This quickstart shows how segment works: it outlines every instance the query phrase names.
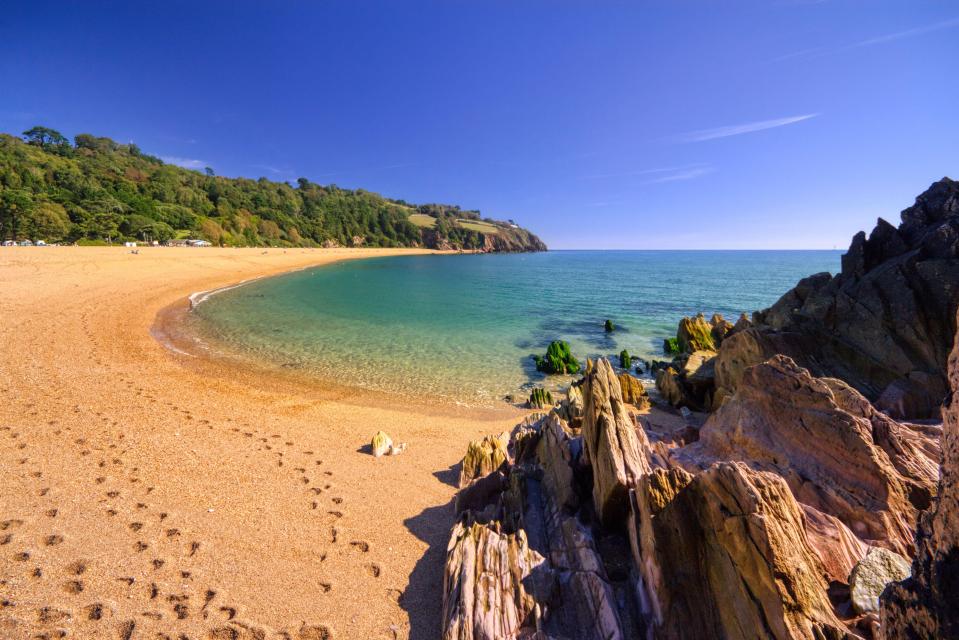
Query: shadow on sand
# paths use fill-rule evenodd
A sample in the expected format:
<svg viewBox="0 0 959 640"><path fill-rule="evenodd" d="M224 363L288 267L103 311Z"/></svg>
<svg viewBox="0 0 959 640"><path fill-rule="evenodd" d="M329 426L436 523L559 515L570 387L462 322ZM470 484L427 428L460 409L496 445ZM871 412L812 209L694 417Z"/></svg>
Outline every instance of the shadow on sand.
<svg viewBox="0 0 959 640"><path fill-rule="evenodd" d="M399 600L400 607L409 614L410 630L409 640L433 640L441 635L442 596L443 576L447 544L454 519L453 500L444 505L428 508L416 516L405 520L404 524L411 533L428 545L426 552L416 564L409 578L409 584ZM446 471L437 472L435 475L445 482L443 476L455 472L458 477L458 464Z"/></svg>
<svg viewBox="0 0 959 640"><path fill-rule="evenodd" d="M460 474L462 467L462 462L458 462L447 469L433 472L433 475L441 482L458 489L458 483Z"/></svg>

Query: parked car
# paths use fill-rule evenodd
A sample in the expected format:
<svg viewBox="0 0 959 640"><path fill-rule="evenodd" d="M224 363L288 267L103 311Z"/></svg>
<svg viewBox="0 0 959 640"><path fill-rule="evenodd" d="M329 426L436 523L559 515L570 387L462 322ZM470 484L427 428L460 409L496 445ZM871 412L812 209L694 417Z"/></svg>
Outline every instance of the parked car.
<svg viewBox="0 0 959 640"><path fill-rule="evenodd" d="M12 240L7 240L3 241L2 246L16 246L16 243Z"/></svg>
<svg viewBox="0 0 959 640"><path fill-rule="evenodd" d="M34 246L34 243L30 240L24 240L19 243L19 246Z"/></svg>
<svg viewBox="0 0 959 640"><path fill-rule="evenodd" d="M46 242L42 240L39 240L35 242L36 246L47 246L47 244Z"/></svg>

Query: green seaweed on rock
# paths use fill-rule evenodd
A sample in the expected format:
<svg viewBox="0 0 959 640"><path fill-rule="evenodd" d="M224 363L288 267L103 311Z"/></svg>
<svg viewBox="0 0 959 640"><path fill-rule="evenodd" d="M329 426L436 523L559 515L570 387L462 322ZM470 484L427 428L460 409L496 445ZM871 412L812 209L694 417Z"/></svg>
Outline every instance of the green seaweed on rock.
<svg viewBox="0 0 959 640"><path fill-rule="evenodd" d="M536 365L537 370L549 374L573 374L578 372L581 368L577 359L571 354L569 344L564 341L555 340L550 343L545 356L534 356L534 360Z"/></svg>
<svg viewBox="0 0 959 640"><path fill-rule="evenodd" d="M623 349L619 355L620 367L627 370L631 369L632 359L627 349Z"/></svg>

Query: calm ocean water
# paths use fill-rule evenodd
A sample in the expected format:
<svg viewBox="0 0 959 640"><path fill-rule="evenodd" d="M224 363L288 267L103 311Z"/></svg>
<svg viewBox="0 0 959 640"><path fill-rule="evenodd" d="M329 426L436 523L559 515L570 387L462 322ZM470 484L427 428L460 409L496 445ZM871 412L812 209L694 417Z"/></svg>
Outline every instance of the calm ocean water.
<svg viewBox="0 0 959 640"><path fill-rule="evenodd" d="M768 307L801 278L820 271L838 272L841 251L553 251L537 254L427 256L385 258L346 262L252 282L208 298L189 315L193 329L221 350L289 367L318 376L335 375L337 380L371 389L436 396L472 404L491 404L544 379L532 365L531 354L543 352L551 339L567 339L578 357L612 356L624 348L644 358L660 357L663 338L673 335L681 315L720 312L734 322L740 313ZM610 317L619 329L611 334L604 333L603 322Z"/></svg>

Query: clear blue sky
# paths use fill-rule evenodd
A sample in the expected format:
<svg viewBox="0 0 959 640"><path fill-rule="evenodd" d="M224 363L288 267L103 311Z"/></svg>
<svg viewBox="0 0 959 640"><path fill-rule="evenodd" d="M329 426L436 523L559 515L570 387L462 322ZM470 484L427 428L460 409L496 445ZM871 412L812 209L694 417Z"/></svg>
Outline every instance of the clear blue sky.
<svg viewBox="0 0 959 640"><path fill-rule="evenodd" d="M450 202L530 226L555 248L845 248L854 231L872 226L879 215L891 220L932 182L946 174L959 179L959 4L951 1L816 0L619 2L413 1L46 2L41 0L9 0L0 16L0 131L19 133L33 124L52 126L71 136L83 131L138 143L145 151L190 166L211 166L221 175L311 180L363 188L415 202Z"/></svg>

